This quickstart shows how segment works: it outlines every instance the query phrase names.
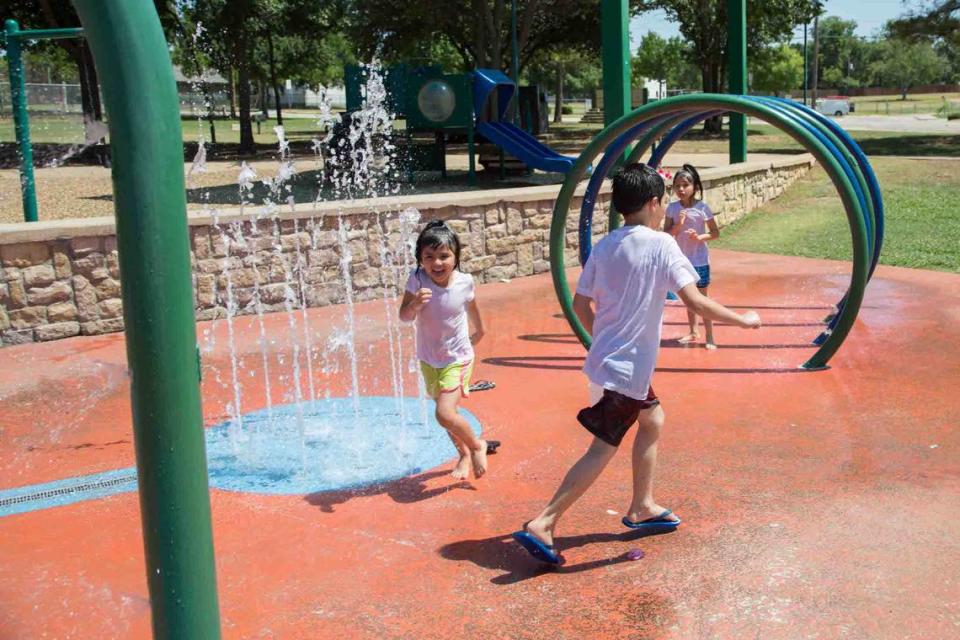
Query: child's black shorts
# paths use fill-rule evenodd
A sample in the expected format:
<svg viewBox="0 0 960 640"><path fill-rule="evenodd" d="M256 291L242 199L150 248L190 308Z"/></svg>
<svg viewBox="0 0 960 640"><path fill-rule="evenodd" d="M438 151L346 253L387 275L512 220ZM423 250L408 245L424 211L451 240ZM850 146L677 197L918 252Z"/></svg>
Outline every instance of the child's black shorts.
<svg viewBox="0 0 960 640"><path fill-rule="evenodd" d="M583 409L577 415L578 420L588 431L608 444L615 447L619 446L623 438L633 423L637 422L640 412L658 405L659 400L650 386L646 399L638 400L609 389L605 389L601 400L591 407Z"/></svg>

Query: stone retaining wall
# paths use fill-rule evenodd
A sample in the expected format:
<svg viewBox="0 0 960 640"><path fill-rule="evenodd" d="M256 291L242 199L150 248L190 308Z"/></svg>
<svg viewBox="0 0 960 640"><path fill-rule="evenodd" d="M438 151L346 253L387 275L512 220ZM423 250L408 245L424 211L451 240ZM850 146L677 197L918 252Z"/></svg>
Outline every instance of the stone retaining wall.
<svg viewBox="0 0 960 640"><path fill-rule="evenodd" d="M549 230L557 186L436 194L340 204L300 205L271 218L258 209L222 211L219 215L191 214L189 219L197 319L222 317L228 307L242 314L345 302L345 270L349 272L353 300L362 301L393 294L402 289L410 263L410 246L420 225L409 211L418 210L422 219L444 218L460 236L463 244L461 268L483 282L506 280L549 270ZM0 225L0 338L5 345L122 331L123 327L119 265L112 217L9 225ZM706 200L719 215L720 224L727 224L776 196L812 166L812 158L806 154L776 161L702 170ZM567 225L566 263L576 265L577 228L582 197L575 197ZM593 229L596 238L605 234L609 188L607 184L598 199Z"/></svg>

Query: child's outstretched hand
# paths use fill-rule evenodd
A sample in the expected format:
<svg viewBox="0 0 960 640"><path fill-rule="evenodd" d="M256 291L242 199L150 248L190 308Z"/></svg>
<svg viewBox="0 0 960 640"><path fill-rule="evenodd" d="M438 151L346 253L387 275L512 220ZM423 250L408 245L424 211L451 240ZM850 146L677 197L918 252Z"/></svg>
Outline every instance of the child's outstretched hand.
<svg viewBox="0 0 960 640"><path fill-rule="evenodd" d="M762 325L760 317L755 311L751 310L742 314L741 318L743 322L743 328L759 329Z"/></svg>
<svg viewBox="0 0 960 640"><path fill-rule="evenodd" d="M418 310L423 308L432 298L432 293L430 289L426 288L421 288L416 292L415 297L415 305Z"/></svg>
<svg viewBox="0 0 960 640"><path fill-rule="evenodd" d="M685 230L685 234L692 239L695 240L699 241L700 240L699 235L696 229L690 228Z"/></svg>

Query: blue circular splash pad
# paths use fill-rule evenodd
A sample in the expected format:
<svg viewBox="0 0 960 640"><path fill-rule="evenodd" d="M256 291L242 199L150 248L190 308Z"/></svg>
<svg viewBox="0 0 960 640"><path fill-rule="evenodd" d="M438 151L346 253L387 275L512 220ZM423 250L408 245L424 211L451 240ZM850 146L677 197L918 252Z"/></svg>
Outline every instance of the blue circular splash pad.
<svg viewBox="0 0 960 640"><path fill-rule="evenodd" d="M358 398L333 398L272 407L243 415L240 419L218 424L206 430L207 454L211 488L268 494L301 494L362 487L397 479L430 469L456 457L456 451L445 430L435 420L432 400L373 396ZM481 427L475 416L461 408L461 413L479 436Z"/></svg>

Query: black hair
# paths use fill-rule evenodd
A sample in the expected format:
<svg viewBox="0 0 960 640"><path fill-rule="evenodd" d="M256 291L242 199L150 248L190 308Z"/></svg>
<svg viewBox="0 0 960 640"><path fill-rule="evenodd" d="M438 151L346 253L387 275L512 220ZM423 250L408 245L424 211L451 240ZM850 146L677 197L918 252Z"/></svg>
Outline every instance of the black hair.
<svg viewBox="0 0 960 640"><path fill-rule="evenodd" d="M643 163L631 163L623 167L614 174L612 181L612 202L615 209L623 215L628 215L640 211L653 198L661 199L665 192L664 181L657 171Z"/></svg>
<svg viewBox="0 0 960 640"><path fill-rule="evenodd" d="M698 172L694 166L690 164L684 164L680 170L673 176L674 184L678 178L683 178L690 182L694 187L694 197L697 197L697 192L699 192L701 199L703 194L703 186Z"/></svg>
<svg viewBox="0 0 960 640"><path fill-rule="evenodd" d="M443 220L432 220L426 224L417 239L415 249L415 257L417 265L417 271L419 273L423 249L428 247L434 249L441 247L449 248L455 255L455 269L459 268L460 264L461 244L457 234L447 226Z"/></svg>

